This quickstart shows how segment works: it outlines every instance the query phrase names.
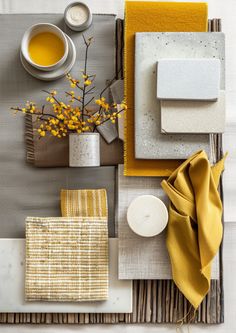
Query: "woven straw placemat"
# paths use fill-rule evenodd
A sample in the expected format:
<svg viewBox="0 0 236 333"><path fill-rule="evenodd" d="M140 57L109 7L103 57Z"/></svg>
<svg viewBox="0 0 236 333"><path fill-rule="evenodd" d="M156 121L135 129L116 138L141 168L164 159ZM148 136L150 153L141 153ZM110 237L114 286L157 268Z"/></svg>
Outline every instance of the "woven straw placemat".
<svg viewBox="0 0 236 333"><path fill-rule="evenodd" d="M108 299L108 238L107 217L70 217L52 218L28 217L26 220L26 261L25 284L25 301L101 301Z"/></svg>

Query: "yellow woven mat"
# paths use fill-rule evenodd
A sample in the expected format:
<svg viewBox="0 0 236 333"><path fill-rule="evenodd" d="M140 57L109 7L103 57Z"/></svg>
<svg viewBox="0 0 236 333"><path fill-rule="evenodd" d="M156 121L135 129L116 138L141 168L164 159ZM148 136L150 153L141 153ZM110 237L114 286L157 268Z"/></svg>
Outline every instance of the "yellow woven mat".
<svg viewBox="0 0 236 333"><path fill-rule="evenodd" d="M62 216L73 217L77 216L88 217L108 217L107 198L106 189L86 189L84 190L61 190L61 210Z"/></svg>
<svg viewBox="0 0 236 333"><path fill-rule="evenodd" d="M128 108L125 117L125 165L124 174L128 176L169 176L174 169L179 165L179 161L175 160L141 160L135 159L134 140L134 53L135 33L138 32L201 32L207 31L207 20L208 12L206 3L154 2L126 1L125 24L125 95Z"/></svg>

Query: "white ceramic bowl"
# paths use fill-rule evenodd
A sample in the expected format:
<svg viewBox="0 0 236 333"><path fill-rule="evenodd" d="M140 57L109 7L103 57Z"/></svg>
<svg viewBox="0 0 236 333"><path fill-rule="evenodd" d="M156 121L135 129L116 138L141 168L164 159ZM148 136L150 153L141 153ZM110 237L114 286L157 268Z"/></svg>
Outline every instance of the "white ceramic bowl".
<svg viewBox="0 0 236 333"><path fill-rule="evenodd" d="M23 36L21 44L21 51L24 57L27 61L30 64L34 67L40 70L47 71L49 71L54 70L58 68L64 63L67 58L68 54L68 42L66 37L62 30L56 26L52 24L48 23L40 23L34 25L27 29ZM64 45L64 54L61 59L57 62L51 65L47 66L40 65L32 61L29 54L28 48L30 40L36 35L43 32L49 32L53 33L61 39Z"/></svg>

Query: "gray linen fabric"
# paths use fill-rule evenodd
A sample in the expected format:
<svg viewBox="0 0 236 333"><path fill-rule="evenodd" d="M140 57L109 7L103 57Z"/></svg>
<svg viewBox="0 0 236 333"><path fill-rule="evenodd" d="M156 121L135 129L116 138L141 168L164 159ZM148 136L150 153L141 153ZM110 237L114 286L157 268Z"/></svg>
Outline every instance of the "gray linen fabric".
<svg viewBox="0 0 236 333"><path fill-rule="evenodd" d="M26 29L33 24L41 22L49 22L60 26L65 32L71 36L78 48L76 63L71 74L76 76L83 67L84 49L81 34L69 30L64 24L62 14L18 14L20 15L10 14L8 15L0 15L0 43L1 47L0 58L0 179L0 238L24 238L24 221L26 216L60 216L60 206L59 201L61 188L106 188L108 192L109 222L110 236L114 236L114 225L115 169L111 167L85 169L61 168L39 169L27 164L25 160L24 121L21 115L14 116L9 108L23 103L29 99L38 103L44 103L46 99L41 89L56 89L63 94L66 89L70 89L67 81L63 78L53 82L42 82L30 76L23 68L20 62L19 53L21 39ZM108 78L112 78L115 73L115 15L94 15L93 24L89 31L84 32L86 37L94 36L94 43L91 47L89 59L89 71L97 74L97 88L104 87Z"/></svg>

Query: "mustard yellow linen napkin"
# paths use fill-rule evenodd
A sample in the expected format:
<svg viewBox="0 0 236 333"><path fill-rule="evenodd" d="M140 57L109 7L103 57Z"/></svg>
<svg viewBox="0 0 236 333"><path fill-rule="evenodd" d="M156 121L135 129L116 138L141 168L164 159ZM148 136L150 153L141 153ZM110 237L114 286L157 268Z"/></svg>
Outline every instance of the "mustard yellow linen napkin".
<svg viewBox="0 0 236 333"><path fill-rule="evenodd" d="M214 166L212 168L204 151L199 151L192 156L177 168L168 179L162 182L162 186L171 201L169 208L169 220L167 234L167 246L171 262L173 279L177 286L193 306L196 310L209 290L211 274L211 263L219 248L222 238L223 231L221 217L222 219L222 203L217 189L221 173L224 168L224 163L225 157Z"/></svg>

